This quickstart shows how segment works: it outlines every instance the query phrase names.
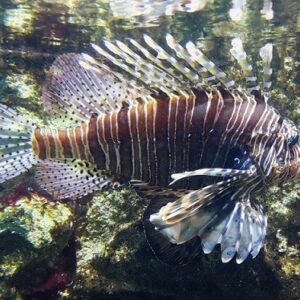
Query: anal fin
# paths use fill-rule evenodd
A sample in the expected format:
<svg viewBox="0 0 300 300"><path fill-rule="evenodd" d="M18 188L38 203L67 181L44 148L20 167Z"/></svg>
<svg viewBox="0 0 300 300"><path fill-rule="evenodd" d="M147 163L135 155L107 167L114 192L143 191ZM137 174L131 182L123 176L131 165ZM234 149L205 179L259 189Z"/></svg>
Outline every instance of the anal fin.
<svg viewBox="0 0 300 300"><path fill-rule="evenodd" d="M73 199L80 198L88 194L101 189L111 183L112 183L112 179L103 171L97 169L96 165L84 161L74 160L70 160L40 160L37 166L35 176L38 184L50 194L52 194L55 198L60 199L71 198Z"/></svg>

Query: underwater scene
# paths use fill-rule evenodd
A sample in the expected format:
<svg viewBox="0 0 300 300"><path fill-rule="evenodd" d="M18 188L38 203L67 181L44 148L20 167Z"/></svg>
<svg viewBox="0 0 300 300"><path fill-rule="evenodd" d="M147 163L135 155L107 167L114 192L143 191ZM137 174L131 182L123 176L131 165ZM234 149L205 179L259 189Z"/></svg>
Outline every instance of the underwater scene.
<svg viewBox="0 0 300 300"><path fill-rule="evenodd" d="M300 299L300 1L294 0L0 0L0 299L247 299Z"/></svg>

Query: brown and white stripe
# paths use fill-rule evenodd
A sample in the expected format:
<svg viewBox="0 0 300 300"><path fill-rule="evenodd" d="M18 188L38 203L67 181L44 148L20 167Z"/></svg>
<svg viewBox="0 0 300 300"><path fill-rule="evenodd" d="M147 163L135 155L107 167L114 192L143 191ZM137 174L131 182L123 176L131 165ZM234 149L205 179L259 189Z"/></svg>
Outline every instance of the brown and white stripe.
<svg viewBox="0 0 300 300"><path fill-rule="evenodd" d="M205 91L195 90L192 94L176 96L160 95L157 99L135 104L110 113L91 117L90 121L73 128L55 130L35 128L32 141L35 153L40 159L51 158L77 158L95 163L101 169L105 169L116 175L126 179L138 179L157 185L165 186L169 183L171 174L184 171L206 167L223 167L230 155L232 148L239 146L247 147L250 155L256 165L261 166L266 175L271 175L271 169L279 155L284 157L286 149L283 145L285 140L279 137L287 135L288 131L277 113L263 101L239 94L232 94L224 90Z"/></svg>

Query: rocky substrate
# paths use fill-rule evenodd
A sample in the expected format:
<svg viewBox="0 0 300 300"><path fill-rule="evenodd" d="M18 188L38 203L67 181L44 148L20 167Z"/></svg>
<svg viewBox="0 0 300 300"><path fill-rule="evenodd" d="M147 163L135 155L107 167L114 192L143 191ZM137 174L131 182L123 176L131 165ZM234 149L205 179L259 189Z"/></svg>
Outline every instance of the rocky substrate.
<svg viewBox="0 0 300 300"><path fill-rule="evenodd" d="M239 266L233 261L227 264L221 264L219 249L207 256L201 254L193 263L186 266L167 265L159 261L152 252L145 238L142 222L142 217L148 201L137 196L135 192L127 188L101 191L80 201L62 203L34 193L20 194L20 190L5 198L4 205L0 213L0 254L1 298L8 299L163 299L232 299L300 299L300 252L299 248L300 220L298 212L300 207L298 199L300 186L292 185L283 191L279 188L270 189L266 194L261 196L261 202L267 208L269 217L269 231L264 249L255 260L249 258Z"/></svg>

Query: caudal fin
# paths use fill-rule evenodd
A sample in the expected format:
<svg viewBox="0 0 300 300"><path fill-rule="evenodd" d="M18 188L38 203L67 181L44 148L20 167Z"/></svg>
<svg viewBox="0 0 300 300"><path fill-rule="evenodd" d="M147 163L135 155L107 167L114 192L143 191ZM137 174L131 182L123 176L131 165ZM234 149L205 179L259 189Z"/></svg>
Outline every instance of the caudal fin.
<svg viewBox="0 0 300 300"><path fill-rule="evenodd" d="M37 161L33 154L32 149L31 137L33 129L35 125L12 109L0 103L0 184L25 172L33 166Z"/></svg>

